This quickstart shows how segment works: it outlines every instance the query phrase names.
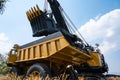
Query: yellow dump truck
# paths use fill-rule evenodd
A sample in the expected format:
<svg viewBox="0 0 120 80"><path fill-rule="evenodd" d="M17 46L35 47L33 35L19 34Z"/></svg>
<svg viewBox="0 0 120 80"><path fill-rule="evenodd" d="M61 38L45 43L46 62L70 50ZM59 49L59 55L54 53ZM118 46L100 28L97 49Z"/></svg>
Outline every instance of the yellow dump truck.
<svg viewBox="0 0 120 80"><path fill-rule="evenodd" d="M10 71L11 75L13 73L17 76L31 77L30 76L30 75L43 77L41 78L45 79L47 75L48 76L51 77L50 78L58 76L62 74L68 75L67 80L78 80L78 76L79 78L80 79L91 80L95 79L96 80L96 77L99 78L98 76L103 76L103 73L107 72L108 70L107 64L105 63L103 55L102 55L98 49L96 50L85 41L77 36L78 35L73 34L68 27L69 27L67 20L65 19L64 12L62 8L57 0L47 0L50 5L50 7L52 11L52 13L47 13L47 11L43 11L39 9L38 5L35 5L37 6L30 9L30 10L26 12L28 19L30 22L33 33L33 37L38 37L43 36L43 37L37 40L26 44L21 46L17 45L18 44L14 45L13 49L10 50L8 59L7 64L8 66L12 67ZM92 76L94 75L95 77Z"/></svg>

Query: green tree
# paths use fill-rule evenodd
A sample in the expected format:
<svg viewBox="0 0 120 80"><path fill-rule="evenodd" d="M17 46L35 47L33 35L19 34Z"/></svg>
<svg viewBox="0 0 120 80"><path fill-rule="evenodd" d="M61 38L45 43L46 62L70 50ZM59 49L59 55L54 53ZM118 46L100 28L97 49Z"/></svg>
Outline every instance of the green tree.
<svg viewBox="0 0 120 80"><path fill-rule="evenodd" d="M9 0L0 0L0 14L2 14L4 10L5 6L5 3Z"/></svg>
<svg viewBox="0 0 120 80"><path fill-rule="evenodd" d="M7 57L1 54L0 55L0 74L7 74L10 68L8 67L6 63L7 59Z"/></svg>

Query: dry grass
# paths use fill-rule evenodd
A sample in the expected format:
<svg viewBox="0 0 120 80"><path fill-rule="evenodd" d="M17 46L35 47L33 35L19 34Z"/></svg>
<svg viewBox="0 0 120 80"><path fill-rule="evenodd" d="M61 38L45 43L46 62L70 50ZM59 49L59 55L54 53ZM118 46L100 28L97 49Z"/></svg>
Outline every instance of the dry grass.
<svg viewBox="0 0 120 80"><path fill-rule="evenodd" d="M1 75L0 73L0 80L7 80L6 76L5 75Z"/></svg>
<svg viewBox="0 0 120 80"><path fill-rule="evenodd" d="M120 77L107 77L109 78L105 78L108 80L120 80Z"/></svg>
<svg viewBox="0 0 120 80"><path fill-rule="evenodd" d="M4 75L0 75L0 80L42 80L42 78L38 76L38 77L31 76L28 78L21 79L23 78L21 77L20 76L16 78L15 76ZM66 75L61 75L58 77L49 78L48 76L44 79L47 80L66 80L68 76Z"/></svg>
<svg viewBox="0 0 120 80"><path fill-rule="evenodd" d="M47 76L45 80L66 80L67 76L62 75L59 77L55 77L51 79L48 77ZM0 80L23 80L21 79L20 78L20 77L16 79L15 78L9 79L11 78L7 78L9 77L5 75L0 75ZM120 77L109 77L107 78L105 79L107 80L120 80ZM41 80L41 78L37 79L33 78L35 79L30 78L28 79L23 79L26 80ZM79 78L79 80L83 80L85 79Z"/></svg>

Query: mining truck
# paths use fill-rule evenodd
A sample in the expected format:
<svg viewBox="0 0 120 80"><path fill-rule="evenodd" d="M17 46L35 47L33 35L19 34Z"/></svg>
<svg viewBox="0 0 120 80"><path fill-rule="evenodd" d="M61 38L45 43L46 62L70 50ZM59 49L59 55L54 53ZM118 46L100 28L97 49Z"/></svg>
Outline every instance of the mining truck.
<svg viewBox="0 0 120 80"><path fill-rule="evenodd" d="M42 11L37 5L26 12L28 20L29 20L33 34L32 36L35 37L40 37L40 39L34 41L20 46L21 45L15 44L9 53L7 64L11 69L9 73L13 74L17 76L30 77L41 77L42 79L43 80L47 77L51 78L59 76L62 74L67 75L67 76L66 80L101 80L102 77L104 77L104 73L108 71L108 67L104 59L103 55L98 48L93 47L87 43L83 37L78 35L77 30L73 32L71 28L72 21L71 23L71 21L68 17L58 1L56 0L46 0L49 4L51 11L52 12L48 12L47 10ZM76 29L74 26L73 24L74 29ZM32 79L33 80L36 78Z"/></svg>

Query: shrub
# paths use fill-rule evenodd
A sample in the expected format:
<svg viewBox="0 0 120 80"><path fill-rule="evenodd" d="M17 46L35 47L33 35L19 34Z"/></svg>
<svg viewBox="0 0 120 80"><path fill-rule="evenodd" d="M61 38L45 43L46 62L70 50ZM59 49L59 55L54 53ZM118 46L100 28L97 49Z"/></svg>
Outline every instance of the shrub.
<svg viewBox="0 0 120 80"><path fill-rule="evenodd" d="M5 55L4 57L1 53L0 55L0 74L5 74L3 75L7 74L10 68L8 67L6 63L7 59Z"/></svg>

